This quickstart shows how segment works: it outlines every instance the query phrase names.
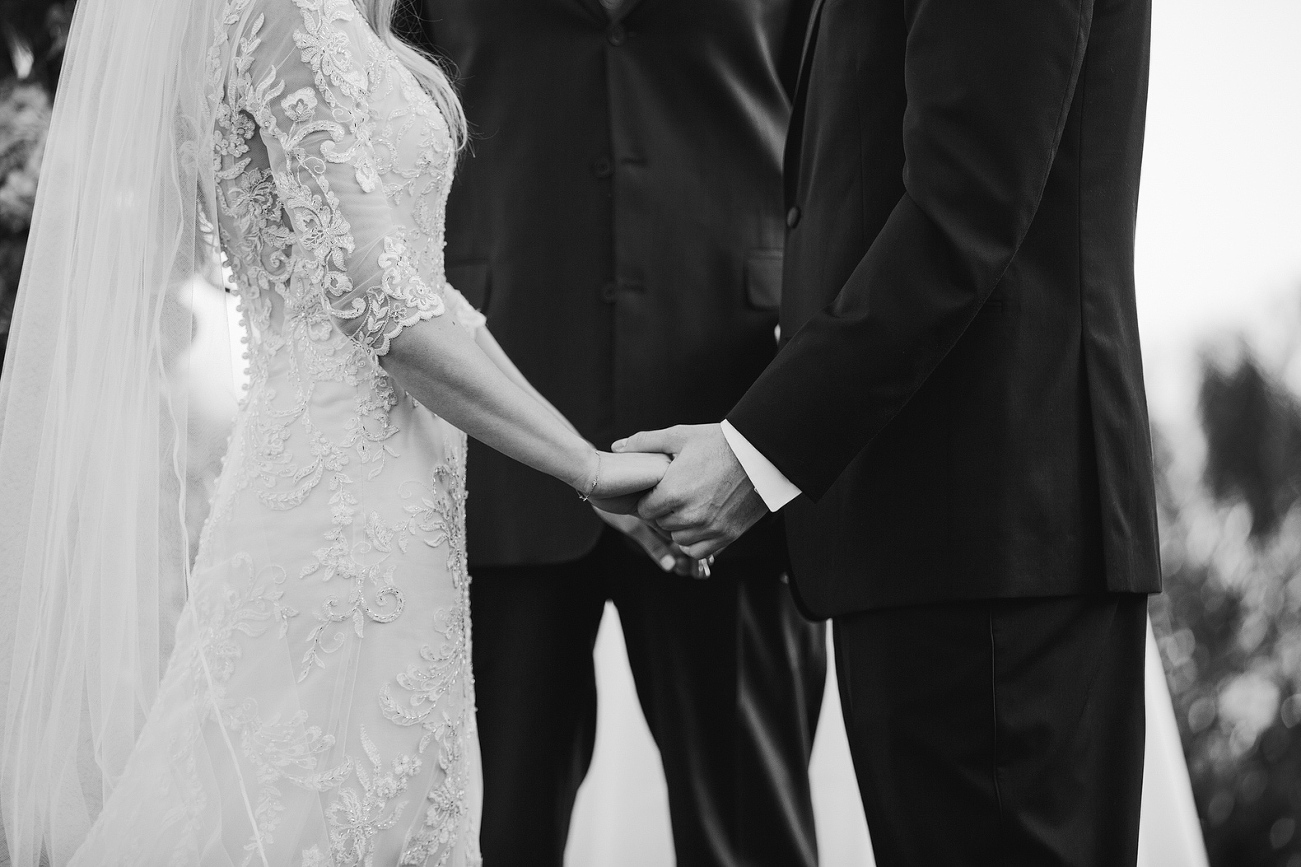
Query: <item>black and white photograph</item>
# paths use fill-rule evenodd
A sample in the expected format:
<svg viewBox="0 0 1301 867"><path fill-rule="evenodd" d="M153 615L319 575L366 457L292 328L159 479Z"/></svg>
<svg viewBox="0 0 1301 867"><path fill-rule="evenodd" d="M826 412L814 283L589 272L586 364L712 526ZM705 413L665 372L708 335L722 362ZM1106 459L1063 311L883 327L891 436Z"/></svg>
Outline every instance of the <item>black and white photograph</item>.
<svg viewBox="0 0 1301 867"><path fill-rule="evenodd" d="M0 0L0 867L1301 867L1301 5L1295 0L139 0Z"/></svg>

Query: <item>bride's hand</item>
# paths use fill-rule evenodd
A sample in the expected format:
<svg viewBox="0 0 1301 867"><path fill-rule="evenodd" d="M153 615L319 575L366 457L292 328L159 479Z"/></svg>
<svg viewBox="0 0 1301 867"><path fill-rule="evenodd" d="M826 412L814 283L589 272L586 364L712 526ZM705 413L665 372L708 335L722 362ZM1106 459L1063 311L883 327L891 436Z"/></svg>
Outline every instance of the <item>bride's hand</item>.
<svg viewBox="0 0 1301 867"><path fill-rule="evenodd" d="M587 488L581 492L594 501L616 501L651 489L661 480L671 461L666 455L655 453L620 453L598 452Z"/></svg>

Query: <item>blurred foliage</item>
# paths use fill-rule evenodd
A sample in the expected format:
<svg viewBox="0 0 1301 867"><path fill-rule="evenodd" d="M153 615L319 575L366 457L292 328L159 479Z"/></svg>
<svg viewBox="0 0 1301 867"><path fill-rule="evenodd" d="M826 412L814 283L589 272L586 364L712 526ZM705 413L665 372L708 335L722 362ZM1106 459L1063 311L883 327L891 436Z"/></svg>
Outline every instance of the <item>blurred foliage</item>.
<svg viewBox="0 0 1301 867"><path fill-rule="evenodd" d="M50 98L44 88L36 84L11 82L0 84L0 352L7 337L35 199L36 186L50 115Z"/></svg>
<svg viewBox="0 0 1301 867"><path fill-rule="evenodd" d="M50 117L50 108L73 10L73 0L0 0L0 90L0 354L7 340L35 196L36 183Z"/></svg>
<svg viewBox="0 0 1301 867"><path fill-rule="evenodd" d="M1248 356L1232 370L1222 370L1209 362L1205 365L1201 393L1203 427L1208 443L1205 479L1213 495L1221 501L1242 499L1251 511L1253 536L1263 540L1278 529L1278 525L1297 500L1301 487L1301 408L1291 395L1269 378L1254 359Z"/></svg>
<svg viewBox="0 0 1301 867"><path fill-rule="evenodd" d="M74 0L0 0L0 34L3 38L6 50L0 53L0 80L14 79L40 84L52 92L56 82L73 10Z"/></svg>
<svg viewBox="0 0 1301 867"><path fill-rule="evenodd" d="M1202 478L1180 484L1168 444L1158 441L1159 497L1166 593L1153 599L1152 614L1172 692L1212 867L1301 867L1301 647L1301 412L1298 400L1247 350L1228 364L1204 361L1200 399L1201 423L1207 450Z"/></svg>

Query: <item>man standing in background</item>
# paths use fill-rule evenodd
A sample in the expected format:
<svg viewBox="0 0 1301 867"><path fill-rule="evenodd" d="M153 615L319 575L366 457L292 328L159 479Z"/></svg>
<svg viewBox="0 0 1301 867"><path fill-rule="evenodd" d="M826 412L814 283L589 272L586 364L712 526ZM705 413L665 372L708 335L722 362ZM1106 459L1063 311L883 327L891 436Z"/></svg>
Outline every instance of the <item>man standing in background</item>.
<svg viewBox="0 0 1301 867"><path fill-rule="evenodd" d="M473 133L448 204L447 279L487 314L493 333L528 378L593 442L604 446L634 431L721 418L774 356L784 236L780 163L809 0L419 0L427 43L453 66ZM482 838L486 867L561 865L575 795L590 763L597 717L592 648L607 599L618 607L641 706L662 755L678 865L815 865L816 847L807 769L825 677L824 631L800 618L788 590L781 527L763 522L720 557L706 581L665 571L564 486L474 443L470 459L469 548L473 575L474 661L485 780Z"/></svg>

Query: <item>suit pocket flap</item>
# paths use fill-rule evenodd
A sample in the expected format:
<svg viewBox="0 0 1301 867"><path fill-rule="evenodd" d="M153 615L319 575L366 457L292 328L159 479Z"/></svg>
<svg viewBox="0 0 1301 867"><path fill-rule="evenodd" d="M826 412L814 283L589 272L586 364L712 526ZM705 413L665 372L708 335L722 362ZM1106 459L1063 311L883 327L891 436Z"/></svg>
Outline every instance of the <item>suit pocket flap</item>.
<svg viewBox="0 0 1301 867"><path fill-rule="evenodd" d="M780 305L782 277L783 251L778 249L753 251L747 255L745 266L745 288L748 302L754 307L767 310L777 309Z"/></svg>
<svg viewBox="0 0 1301 867"><path fill-rule="evenodd" d="M472 261L446 265L445 270L446 281L463 294L471 305L485 314L488 312L490 289L488 263L483 261Z"/></svg>

